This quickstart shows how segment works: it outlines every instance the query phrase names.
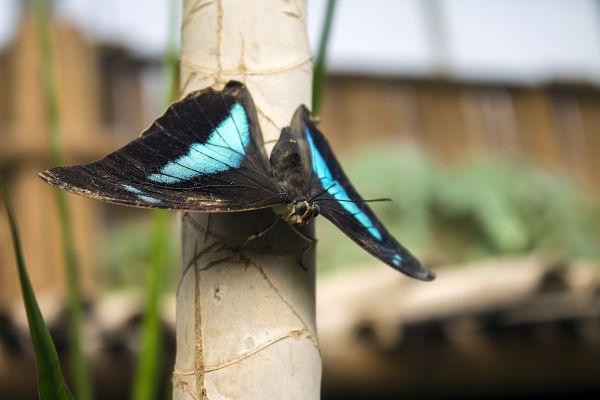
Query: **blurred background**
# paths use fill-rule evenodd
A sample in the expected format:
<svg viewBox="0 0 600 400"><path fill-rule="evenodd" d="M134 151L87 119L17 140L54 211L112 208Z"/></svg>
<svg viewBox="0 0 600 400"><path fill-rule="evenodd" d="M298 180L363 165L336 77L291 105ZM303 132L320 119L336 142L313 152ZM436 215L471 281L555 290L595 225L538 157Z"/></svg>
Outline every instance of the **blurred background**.
<svg viewBox="0 0 600 400"><path fill-rule="evenodd" d="M327 70L320 110L321 125L355 185L365 197L392 197L393 202L372 205L393 233L439 275L430 285L410 280L377 262L324 220L318 221L318 316L324 366L323 399L470 398L600 398L600 42L600 0L381 0L374 2L347 0L336 3L327 56ZM52 40L64 152L69 163L91 162L133 139L162 111L165 100L165 56L170 27L168 16L180 1L156 0L57 0L53 2ZM65 280L58 219L51 189L36 176L50 164L42 88L43 63L29 0L0 1L0 167L16 207L30 277L61 356L70 351L65 322ZM141 292L152 251L150 212L69 196L85 304L84 347L99 398L129 398L144 304ZM0 209L0 399L36 398L34 368L5 215ZM163 299L163 389L167 392L174 350L174 293L178 275L178 227L172 214L167 237L168 270ZM315 54L320 40L327 1L308 1L308 32Z"/></svg>

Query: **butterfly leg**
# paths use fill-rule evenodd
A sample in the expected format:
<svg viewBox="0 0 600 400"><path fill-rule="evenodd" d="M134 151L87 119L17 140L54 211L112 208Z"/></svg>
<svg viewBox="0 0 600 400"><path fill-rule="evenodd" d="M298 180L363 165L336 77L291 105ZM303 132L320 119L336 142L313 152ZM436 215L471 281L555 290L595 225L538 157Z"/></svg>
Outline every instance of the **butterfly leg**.
<svg viewBox="0 0 600 400"><path fill-rule="evenodd" d="M236 251L240 251L246 247L250 242L263 236L273 229L281 220L282 219L276 216L274 221L271 224L261 231L254 234L250 235L240 247L236 249Z"/></svg>
<svg viewBox="0 0 600 400"><path fill-rule="evenodd" d="M295 227L291 224L290 223L290 228L299 236L309 243L312 244L316 243L318 240L304 233Z"/></svg>
<svg viewBox="0 0 600 400"><path fill-rule="evenodd" d="M295 233L310 244L308 246L305 250L303 250L300 263L302 268L307 271L306 263L305 265L305 259L307 255L316 245L318 241L317 239L310 236L304 233L292 225L290 225L290 226Z"/></svg>

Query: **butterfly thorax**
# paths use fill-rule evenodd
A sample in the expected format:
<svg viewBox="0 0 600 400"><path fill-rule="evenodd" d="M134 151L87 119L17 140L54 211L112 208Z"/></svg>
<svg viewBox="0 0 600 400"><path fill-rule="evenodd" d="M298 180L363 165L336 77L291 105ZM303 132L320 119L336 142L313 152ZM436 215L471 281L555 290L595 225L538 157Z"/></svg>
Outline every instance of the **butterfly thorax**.
<svg viewBox="0 0 600 400"><path fill-rule="evenodd" d="M279 140L271 153L270 161L273 174L279 186L287 195L287 199L286 204L274 208L275 212L288 223L304 226L313 218L319 214L319 206L310 198L309 183L306 165L306 160L302 156L301 147L298 142L291 134L290 130L284 130Z"/></svg>

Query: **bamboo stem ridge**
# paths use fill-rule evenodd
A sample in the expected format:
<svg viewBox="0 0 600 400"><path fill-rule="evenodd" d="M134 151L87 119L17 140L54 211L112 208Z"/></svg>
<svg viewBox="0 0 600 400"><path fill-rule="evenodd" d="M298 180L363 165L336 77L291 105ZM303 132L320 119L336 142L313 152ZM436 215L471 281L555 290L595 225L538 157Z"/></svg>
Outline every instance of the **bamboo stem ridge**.
<svg viewBox="0 0 600 400"><path fill-rule="evenodd" d="M270 225L276 217L270 209L253 212L222 214L183 213L181 221L182 239L182 269L177 299L177 353L173 381L173 399L318 399L320 391L321 361L316 334L315 311L315 279L314 250L282 221L264 236L250 242L241 252L233 249L252 235ZM294 111L301 104L310 104L312 69L305 24L305 0L256 0L184 0L181 57L181 94L211 86L220 90L228 80L240 80L249 88L255 102L264 138L269 150L278 138L281 128L289 124Z"/></svg>

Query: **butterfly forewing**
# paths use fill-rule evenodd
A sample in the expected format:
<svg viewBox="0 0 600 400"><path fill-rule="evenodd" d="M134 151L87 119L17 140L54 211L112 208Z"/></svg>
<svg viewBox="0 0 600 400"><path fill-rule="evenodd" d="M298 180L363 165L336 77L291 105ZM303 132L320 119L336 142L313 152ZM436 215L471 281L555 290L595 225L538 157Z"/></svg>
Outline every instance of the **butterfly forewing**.
<svg viewBox="0 0 600 400"><path fill-rule="evenodd" d="M321 214L333 223L349 237L371 254L377 257L394 268L410 276L423 280L430 280L434 278L433 274L422 267L418 260L392 236L353 187L334 155L326 139L310 119L308 109L300 107L293 118L292 125L292 130L298 141L306 141L309 154L312 173L310 177L311 197L315 196L315 201L320 207Z"/></svg>
<svg viewBox="0 0 600 400"><path fill-rule="evenodd" d="M48 182L71 192L115 203L143 207L216 212L249 210L274 206L282 203L285 195L273 180L266 156L253 102L246 88L241 83L231 82L221 92L208 89L192 93L182 100L173 104L137 139L101 160L85 165L54 168L39 175Z"/></svg>

